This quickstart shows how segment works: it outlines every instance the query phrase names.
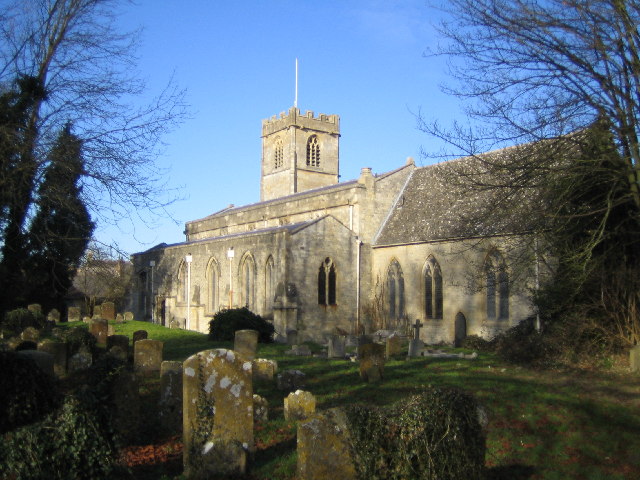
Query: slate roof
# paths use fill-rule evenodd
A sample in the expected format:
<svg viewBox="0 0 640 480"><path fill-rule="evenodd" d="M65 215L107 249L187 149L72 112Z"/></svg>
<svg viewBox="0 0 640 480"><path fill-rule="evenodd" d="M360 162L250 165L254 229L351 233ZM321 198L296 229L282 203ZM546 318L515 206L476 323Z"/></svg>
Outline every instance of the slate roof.
<svg viewBox="0 0 640 480"><path fill-rule="evenodd" d="M531 231L533 219L526 214L528 205L536 201L528 190L497 188L502 182L482 181L482 167L480 158L469 157L415 169L397 200L374 242L374 245L390 245L519 233ZM465 182L465 177L474 179L474 187L470 188L470 182Z"/></svg>

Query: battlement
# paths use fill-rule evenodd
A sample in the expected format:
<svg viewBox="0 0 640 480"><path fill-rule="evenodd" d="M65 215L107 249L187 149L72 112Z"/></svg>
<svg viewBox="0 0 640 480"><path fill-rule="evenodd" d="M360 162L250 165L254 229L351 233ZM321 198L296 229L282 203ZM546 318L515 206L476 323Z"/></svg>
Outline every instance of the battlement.
<svg viewBox="0 0 640 480"><path fill-rule="evenodd" d="M262 137L266 136L287 128L293 126L300 128L314 130L336 135L339 135L339 116L334 114L328 115L320 113L316 118L313 111L306 111L304 115L301 115L300 110L295 107L291 107L288 112L281 112L279 116L275 115L268 119L262 120Z"/></svg>

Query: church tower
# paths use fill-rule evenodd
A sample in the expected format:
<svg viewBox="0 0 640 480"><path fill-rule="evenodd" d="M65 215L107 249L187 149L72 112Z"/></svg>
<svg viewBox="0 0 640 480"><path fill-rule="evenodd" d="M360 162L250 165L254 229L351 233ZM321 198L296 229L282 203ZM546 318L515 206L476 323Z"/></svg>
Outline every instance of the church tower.
<svg viewBox="0 0 640 480"><path fill-rule="evenodd" d="M339 165L339 116L321 114L316 118L312 112L308 111L302 116L298 108L292 106L287 113L283 112L279 115L262 121L262 130L261 201L282 197L291 194L338 183Z"/></svg>

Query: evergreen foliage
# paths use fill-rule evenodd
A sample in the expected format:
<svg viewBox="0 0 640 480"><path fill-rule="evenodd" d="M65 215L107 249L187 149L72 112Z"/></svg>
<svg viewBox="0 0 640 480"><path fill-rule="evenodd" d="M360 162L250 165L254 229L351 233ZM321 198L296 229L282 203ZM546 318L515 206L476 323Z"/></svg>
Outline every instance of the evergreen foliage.
<svg viewBox="0 0 640 480"><path fill-rule="evenodd" d="M246 307L235 309L230 309L221 311L215 314L214 318L209 323L209 339L215 341L234 341L236 331L247 329L257 330L259 334L258 338L259 342L268 343L272 342L275 329L273 325L258 315L252 312Z"/></svg>
<svg viewBox="0 0 640 480"><path fill-rule="evenodd" d="M40 330L46 323L46 319L42 313L35 313L25 308L18 308L7 312L4 314L1 325L3 329L6 329L15 333L19 333L28 327L33 327Z"/></svg>

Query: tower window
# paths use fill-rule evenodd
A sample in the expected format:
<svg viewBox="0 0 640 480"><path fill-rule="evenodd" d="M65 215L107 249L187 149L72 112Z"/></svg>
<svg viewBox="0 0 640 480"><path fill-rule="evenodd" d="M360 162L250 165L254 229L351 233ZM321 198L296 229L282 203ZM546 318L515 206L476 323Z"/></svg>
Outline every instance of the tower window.
<svg viewBox="0 0 640 480"><path fill-rule="evenodd" d="M321 265L318 272L318 301L319 305L336 305L336 271L335 266L330 258L326 258L324 262Z"/></svg>
<svg viewBox="0 0 640 480"><path fill-rule="evenodd" d="M283 143L281 139L282 138L277 138L275 142L274 157L274 168L277 169L282 168L283 164Z"/></svg>
<svg viewBox="0 0 640 480"><path fill-rule="evenodd" d="M312 135L308 140L307 145L306 164L307 166L318 167L320 166L320 147L318 139L316 135Z"/></svg>

